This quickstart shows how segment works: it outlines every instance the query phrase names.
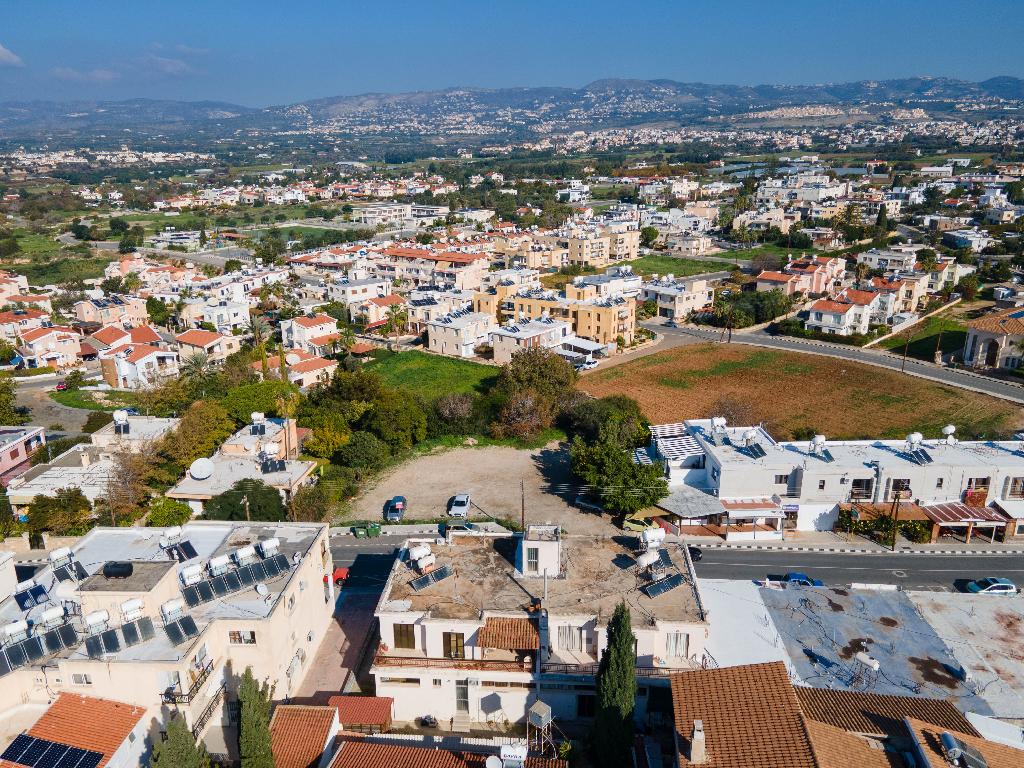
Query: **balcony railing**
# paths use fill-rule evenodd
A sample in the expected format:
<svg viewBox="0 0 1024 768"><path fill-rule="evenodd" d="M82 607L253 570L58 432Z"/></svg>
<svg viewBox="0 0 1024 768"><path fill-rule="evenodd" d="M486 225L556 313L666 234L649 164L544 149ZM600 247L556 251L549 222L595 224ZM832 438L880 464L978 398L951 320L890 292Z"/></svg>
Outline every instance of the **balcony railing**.
<svg viewBox="0 0 1024 768"><path fill-rule="evenodd" d="M204 664L187 692L181 692L169 689L161 693L161 698L164 704L190 704L198 694L199 691L211 674L214 666L212 658Z"/></svg>
<svg viewBox="0 0 1024 768"><path fill-rule="evenodd" d="M599 667L599 663L577 664L555 663L545 663L541 670L542 674L554 674L588 676L596 676ZM663 677L691 668L689 665L685 667L667 667L643 665L637 665L635 668L637 677Z"/></svg>
<svg viewBox="0 0 1024 768"><path fill-rule="evenodd" d="M196 720L192 729L193 738L199 739L203 730L215 712L219 707L224 698L226 690L226 682L222 682L203 711Z"/></svg>
<svg viewBox="0 0 1024 768"><path fill-rule="evenodd" d="M380 666L415 668L435 668L500 671L507 672L532 672L532 664L481 659L466 659L454 658L448 659L389 656L378 653L374 659L373 666Z"/></svg>

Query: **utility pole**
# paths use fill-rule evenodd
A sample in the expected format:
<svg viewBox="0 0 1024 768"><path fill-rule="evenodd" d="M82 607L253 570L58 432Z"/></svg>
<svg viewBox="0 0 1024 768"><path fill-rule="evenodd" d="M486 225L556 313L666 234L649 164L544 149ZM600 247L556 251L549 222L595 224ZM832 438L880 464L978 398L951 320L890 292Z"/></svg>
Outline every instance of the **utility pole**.
<svg viewBox="0 0 1024 768"><path fill-rule="evenodd" d="M525 532L525 481L521 478L521 526L523 531Z"/></svg>
<svg viewBox="0 0 1024 768"><path fill-rule="evenodd" d="M249 501L247 495L243 495L242 502L244 506L245 510L246 520L247 522L251 522L250 510Z"/></svg>
<svg viewBox="0 0 1024 768"><path fill-rule="evenodd" d="M901 366L901 373L905 372L905 366L907 358L909 346L910 343L913 339L913 332L907 338L904 349L903 354Z"/></svg>

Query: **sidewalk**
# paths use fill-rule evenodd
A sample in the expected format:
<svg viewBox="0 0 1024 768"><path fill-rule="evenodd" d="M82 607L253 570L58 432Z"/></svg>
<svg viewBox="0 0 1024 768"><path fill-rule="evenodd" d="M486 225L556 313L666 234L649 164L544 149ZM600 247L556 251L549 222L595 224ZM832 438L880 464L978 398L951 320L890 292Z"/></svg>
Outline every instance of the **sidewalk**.
<svg viewBox="0 0 1024 768"><path fill-rule="evenodd" d="M948 555L953 554L993 555L1024 554L1024 542L1007 543L976 541L969 544L953 541L941 542L934 544L919 544L900 538L894 553L891 547L860 536L829 532L787 531L785 540L743 541L728 542L704 536L668 536L670 540L678 541L704 549L731 549L746 550L880 554Z"/></svg>

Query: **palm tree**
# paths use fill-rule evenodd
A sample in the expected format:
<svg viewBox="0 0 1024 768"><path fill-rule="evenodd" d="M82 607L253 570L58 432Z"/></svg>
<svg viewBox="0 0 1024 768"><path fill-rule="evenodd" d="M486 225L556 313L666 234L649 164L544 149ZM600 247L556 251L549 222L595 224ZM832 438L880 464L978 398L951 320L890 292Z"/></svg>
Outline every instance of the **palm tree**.
<svg viewBox="0 0 1024 768"><path fill-rule="evenodd" d="M200 380L211 374L214 369L213 363L208 354L204 351L197 351L182 360L179 370L182 377L192 380Z"/></svg>
<svg viewBox="0 0 1024 768"><path fill-rule="evenodd" d="M332 353L336 355L342 350L347 353L356 341L355 332L351 327L346 325L339 328L336 337L331 344Z"/></svg>
<svg viewBox="0 0 1024 768"><path fill-rule="evenodd" d="M389 333L393 332L395 335L395 340L396 346L399 337L404 330L408 321L408 313L404 304L390 304L387 310L387 321L385 325L385 330Z"/></svg>
<svg viewBox="0 0 1024 768"><path fill-rule="evenodd" d="M254 345L260 353L261 359L261 369L265 378L268 373L268 365L266 351L266 343L270 330L269 324L266 319L261 314L251 315L248 325L248 330L252 337Z"/></svg>

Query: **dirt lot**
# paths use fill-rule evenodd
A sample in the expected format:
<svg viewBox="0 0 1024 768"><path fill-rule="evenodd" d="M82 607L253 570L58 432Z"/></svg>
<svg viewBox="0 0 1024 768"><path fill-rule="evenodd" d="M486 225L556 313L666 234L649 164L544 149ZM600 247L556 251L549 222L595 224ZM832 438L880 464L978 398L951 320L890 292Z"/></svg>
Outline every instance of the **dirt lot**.
<svg viewBox="0 0 1024 768"><path fill-rule="evenodd" d="M500 447L462 448L442 451L407 462L379 479L375 486L368 488L354 504L353 519L381 519L383 503L394 495L404 495L408 498L410 519L434 519L444 516L449 498L458 492L469 492L474 503L492 517L520 519L521 498L520 483L525 484L526 522L559 524L570 534L589 534L610 535L618 531L607 517L581 511L571 505L575 495L568 469L568 452L555 443L543 449L534 451ZM478 509L476 519L488 519Z"/></svg>
<svg viewBox="0 0 1024 768"><path fill-rule="evenodd" d="M676 348L582 377L580 388L598 397L621 393L637 399L654 424L721 414L734 423L765 423L777 439L790 439L795 433L822 433L833 439L901 438L911 431L922 431L926 437L940 437L942 425L954 423L961 438L1003 436L1021 425L1023 409L997 399L906 376L880 368L822 356L746 347L703 344Z"/></svg>

